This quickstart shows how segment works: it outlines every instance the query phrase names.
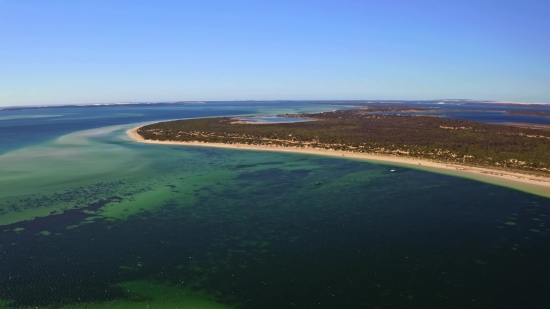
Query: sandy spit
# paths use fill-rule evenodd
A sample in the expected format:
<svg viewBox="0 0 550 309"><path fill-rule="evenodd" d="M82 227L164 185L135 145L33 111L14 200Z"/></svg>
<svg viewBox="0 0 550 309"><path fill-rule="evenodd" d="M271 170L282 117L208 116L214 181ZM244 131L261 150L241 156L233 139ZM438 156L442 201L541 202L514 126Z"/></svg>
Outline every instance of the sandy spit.
<svg viewBox="0 0 550 309"><path fill-rule="evenodd" d="M387 165L394 167L404 167L471 179L515 189L526 192L550 198L550 177L543 177L484 168L473 167L455 164L450 164L434 162L428 160L382 155L358 153L322 149L270 146L244 145L238 145L215 143L191 142L177 142L146 140L136 132L141 127L137 127L127 131L128 136L137 142L153 144L210 147L225 148L246 150L267 151L287 152L318 155L341 157L356 159Z"/></svg>

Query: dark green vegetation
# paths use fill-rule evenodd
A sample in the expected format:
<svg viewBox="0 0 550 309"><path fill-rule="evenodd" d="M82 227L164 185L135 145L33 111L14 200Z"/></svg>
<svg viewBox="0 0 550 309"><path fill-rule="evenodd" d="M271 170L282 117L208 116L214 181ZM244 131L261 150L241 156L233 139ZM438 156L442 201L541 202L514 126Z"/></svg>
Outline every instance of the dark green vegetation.
<svg viewBox="0 0 550 309"><path fill-rule="evenodd" d="M526 171L538 174L550 175L550 132L541 130L425 116L368 115L365 111L336 111L323 113L295 116L312 118L317 121L294 123L250 125L237 122L230 117L183 120L158 123L139 128L138 133L146 139L165 141L198 141L202 142L316 148L428 159L441 162Z"/></svg>
<svg viewBox="0 0 550 309"><path fill-rule="evenodd" d="M440 109L410 105L399 103L372 103L368 104L363 104L359 105L361 109L365 110L369 112L387 112L391 113L402 112L424 112L437 111Z"/></svg>

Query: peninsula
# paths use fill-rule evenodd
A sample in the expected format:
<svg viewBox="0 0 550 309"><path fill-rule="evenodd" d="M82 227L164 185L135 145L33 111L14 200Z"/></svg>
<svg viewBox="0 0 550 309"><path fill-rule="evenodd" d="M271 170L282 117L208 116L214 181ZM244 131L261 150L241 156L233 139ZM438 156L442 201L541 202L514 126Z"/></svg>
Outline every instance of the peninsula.
<svg viewBox="0 0 550 309"><path fill-rule="evenodd" d="M364 110L337 111L303 115L283 115L287 117L307 118L312 120L305 122L252 124L230 117L193 119L163 122L147 125L128 131L129 135L136 141L152 143L173 144L260 150L285 151L353 158L421 169L474 179L518 189L550 198L550 131L543 130L426 116L398 115L383 115Z"/></svg>

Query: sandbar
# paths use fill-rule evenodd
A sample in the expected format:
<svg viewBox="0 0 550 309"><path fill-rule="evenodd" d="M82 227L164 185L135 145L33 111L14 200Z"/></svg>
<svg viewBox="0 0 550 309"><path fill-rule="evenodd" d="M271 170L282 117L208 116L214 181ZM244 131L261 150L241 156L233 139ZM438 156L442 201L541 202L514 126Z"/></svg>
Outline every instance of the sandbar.
<svg viewBox="0 0 550 309"><path fill-rule="evenodd" d="M137 127L127 131L128 136L137 142L153 144L210 147L262 151L288 152L306 154L339 157L343 157L351 159L355 159L392 166L397 166L432 172L465 178L510 188L537 195L550 198L550 177L537 176L486 168L476 167L454 164L450 164L421 159L393 156L351 152L326 149L274 146L255 145L235 144L192 142L160 141L154 140L146 140L136 132L141 127Z"/></svg>

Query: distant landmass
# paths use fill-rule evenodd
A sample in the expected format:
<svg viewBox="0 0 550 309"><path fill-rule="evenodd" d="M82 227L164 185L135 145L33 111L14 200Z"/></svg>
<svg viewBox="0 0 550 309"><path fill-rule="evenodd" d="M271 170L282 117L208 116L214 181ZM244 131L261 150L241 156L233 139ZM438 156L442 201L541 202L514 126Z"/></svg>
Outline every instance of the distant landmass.
<svg viewBox="0 0 550 309"><path fill-rule="evenodd" d="M20 106L0 106L0 110L42 109L45 108L92 107L119 106L124 105L130 106L149 105L166 105L189 104L213 104L218 103L241 102L253 103L256 102L303 102L323 104L341 104L366 105L379 103L386 104L415 104L438 103L443 104L447 103L452 104L485 104L519 105L523 107L549 105L550 103L509 102L485 100L459 99L436 99L434 100L246 100L224 101L184 101L150 102L124 102L102 103L65 104L47 104Z"/></svg>
<svg viewBox="0 0 550 309"><path fill-rule="evenodd" d="M378 114L383 107L374 109L328 112L304 115L283 115L287 117L309 118L314 121L305 122L250 125L230 117L182 120L157 123L141 127L137 132L146 140L233 144L323 149L356 153L364 153L433 160L439 162L531 173L545 176L550 175L550 131L505 125L498 125L428 116ZM384 110L394 112L399 111L390 107Z"/></svg>

